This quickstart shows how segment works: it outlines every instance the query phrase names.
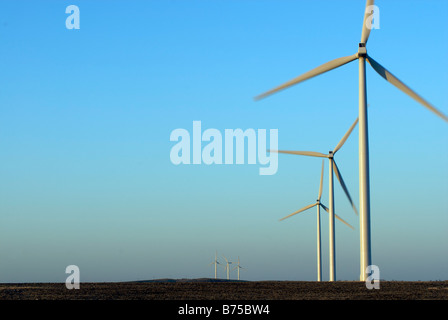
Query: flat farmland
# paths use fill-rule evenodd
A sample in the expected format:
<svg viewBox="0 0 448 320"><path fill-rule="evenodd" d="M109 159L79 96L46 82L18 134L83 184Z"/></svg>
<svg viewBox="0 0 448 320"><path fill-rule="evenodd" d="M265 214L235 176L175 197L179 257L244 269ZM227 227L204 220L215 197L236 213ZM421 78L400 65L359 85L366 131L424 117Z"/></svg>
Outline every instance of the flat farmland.
<svg viewBox="0 0 448 320"><path fill-rule="evenodd" d="M216 281L209 279L202 280L173 280L126 282L80 283L80 289L67 290L65 283L37 283L15 284L0 284L0 300L239 300L341 300L448 300L448 281L381 281L379 290L367 289L365 283L350 281L323 282L291 281Z"/></svg>

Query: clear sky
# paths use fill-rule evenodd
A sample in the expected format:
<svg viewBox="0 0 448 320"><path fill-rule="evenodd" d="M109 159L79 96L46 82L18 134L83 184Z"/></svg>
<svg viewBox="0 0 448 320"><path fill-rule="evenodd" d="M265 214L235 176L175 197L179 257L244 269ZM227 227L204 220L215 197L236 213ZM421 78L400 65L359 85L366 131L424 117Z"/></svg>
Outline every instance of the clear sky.
<svg viewBox="0 0 448 320"><path fill-rule="evenodd" d="M277 174L270 176L259 176L259 165L173 165L170 160L170 133L179 127L192 131L193 121L200 120L204 129L278 129L278 148L326 152L333 149L358 115L358 65L356 61L256 103L253 97L327 61L358 52L365 0L322 1L262 0L42 1L0 1L0 282L64 282L66 265L79 265L82 281L120 281L165 278L214 277L212 263L216 250L222 264L224 255L235 262L240 256L243 280L316 280L316 215L314 209L281 222L277 220L315 201L319 184L321 159L280 154ZM372 262L379 266L383 280L448 280L448 124L385 81L367 65L370 151ZM367 48L369 54L444 113L448 115L448 33L446 25L447 0L378 1L381 28L372 30ZM359 276L359 223L340 186L335 182L335 212L355 227L355 232L336 221L337 280L356 280ZM358 132L357 127L335 158L358 209ZM328 279L328 215L322 212L323 281ZM72 3L80 8L80 30L67 30L65 8ZM328 166L325 162L323 204L328 203ZM220 267L218 277L225 278L224 269Z"/></svg>

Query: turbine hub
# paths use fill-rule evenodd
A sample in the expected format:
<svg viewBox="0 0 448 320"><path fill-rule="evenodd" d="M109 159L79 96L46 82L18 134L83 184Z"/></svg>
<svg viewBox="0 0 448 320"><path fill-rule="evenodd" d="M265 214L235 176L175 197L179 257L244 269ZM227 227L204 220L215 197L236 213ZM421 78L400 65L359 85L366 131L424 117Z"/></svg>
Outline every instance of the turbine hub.
<svg viewBox="0 0 448 320"><path fill-rule="evenodd" d="M358 54L358 58L361 57L366 57L367 53L366 48L366 43L359 43L358 51L357 56Z"/></svg>
<svg viewBox="0 0 448 320"><path fill-rule="evenodd" d="M328 158L333 159L334 153L333 155L333 151L329 151L329 153Z"/></svg>

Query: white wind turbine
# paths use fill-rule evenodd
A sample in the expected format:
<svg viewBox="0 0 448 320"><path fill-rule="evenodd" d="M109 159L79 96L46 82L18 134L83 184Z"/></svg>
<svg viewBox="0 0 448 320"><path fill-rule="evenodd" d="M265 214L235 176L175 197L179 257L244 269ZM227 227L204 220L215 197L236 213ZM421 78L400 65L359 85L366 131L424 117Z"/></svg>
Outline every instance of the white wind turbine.
<svg viewBox="0 0 448 320"><path fill-rule="evenodd" d="M215 275L215 279L217 279L217 265L220 264L217 259L217 252L215 252L215 260L208 265L214 265Z"/></svg>
<svg viewBox="0 0 448 320"><path fill-rule="evenodd" d="M284 89L339 67L357 59L359 64L359 169L360 225L360 280L365 281L368 275L366 269L371 263L371 246L370 223L370 195L369 162L368 133L366 82L366 60L379 75L431 111L446 121L448 121L448 117L442 113L412 90L371 57L367 53L366 46L372 25L371 15L374 10L374 0L367 0L364 12L361 40L358 46L358 51L356 54L340 58L330 61L295 78L254 98L258 100Z"/></svg>
<svg viewBox="0 0 448 320"><path fill-rule="evenodd" d="M324 163L324 159L322 162L322 167L318 198L317 198L316 203L307 206L279 220L281 221L290 217L297 214L307 210L317 205L317 271L318 281L321 281L322 276L321 257L321 236L320 213L320 206L331 215L332 215L331 211L326 206L321 203L322 187L323 183ZM354 227L349 224L337 215L335 214L332 216L335 217L342 222L354 230ZM335 243L331 241L331 235L335 233L330 230L330 246ZM330 220L331 223L331 217ZM334 217L333 220L334 222ZM331 253L330 256L331 258ZM334 253L333 256L334 258Z"/></svg>
<svg viewBox="0 0 448 320"><path fill-rule="evenodd" d="M334 159L334 155L341 148L348 138L358 122L358 118L355 121L334 149L327 154L309 151L295 151L273 150L267 150L270 152L274 152L307 156L329 158L329 234L329 248L330 262L329 260L330 273L329 277L331 282L336 280L335 254L335 242L334 219L335 218L334 211L334 192L333 173L335 173L337 178L341 185L354 211L358 215L357 209L352 200L341 174ZM318 201L319 202L321 194L320 190ZM313 206L318 204L316 202Z"/></svg>
<svg viewBox="0 0 448 320"><path fill-rule="evenodd" d="M238 255L238 264L231 270L233 270L237 269L238 271L238 280L240 280L240 269L246 269L240 266L240 260Z"/></svg>
<svg viewBox="0 0 448 320"><path fill-rule="evenodd" d="M225 271L226 269L227 271L227 280L231 279L230 278L229 276L230 268L230 264L232 264L232 262L231 262L224 256L223 256L226 261Z"/></svg>

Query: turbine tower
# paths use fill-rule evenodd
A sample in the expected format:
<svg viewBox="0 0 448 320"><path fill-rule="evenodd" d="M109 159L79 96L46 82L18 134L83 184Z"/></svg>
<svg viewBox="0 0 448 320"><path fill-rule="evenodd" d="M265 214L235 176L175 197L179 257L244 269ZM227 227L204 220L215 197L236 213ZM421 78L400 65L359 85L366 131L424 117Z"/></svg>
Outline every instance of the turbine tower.
<svg viewBox="0 0 448 320"><path fill-rule="evenodd" d="M238 270L237 275L238 273L238 280L240 280L240 269L246 269L240 266L240 260L238 255L238 263L232 270L238 269L236 270Z"/></svg>
<svg viewBox="0 0 448 320"><path fill-rule="evenodd" d="M334 192L333 173L335 173L337 178L341 185L354 211L358 215L357 209L352 200L341 174L334 159L334 156L339 149L343 146L358 122L358 118L355 121L343 137L334 149L327 154L310 151L296 151L274 150L267 150L270 152L275 152L288 154L303 155L307 156L329 158L329 232L329 251L330 259L329 263L330 273L329 277L330 281L336 281L336 270L335 263L336 259L335 246L334 205ZM321 191L320 190L318 201L320 200Z"/></svg>
<svg viewBox="0 0 448 320"><path fill-rule="evenodd" d="M226 261L225 271L226 269L227 271L227 280L229 280L230 279L229 274L230 268L230 264L232 264L232 262L231 262L224 256L223 256Z"/></svg>
<svg viewBox="0 0 448 320"><path fill-rule="evenodd" d="M316 203L307 206L279 220L281 221L299 213L307 210L317 205L317 271L318 281L321 281L322 276L321 257L321 240L320 217L320 206L331 215L331 211L327 207L321 203L322 187L323 183L324 163L324 159L322 162L322 167L320 183L318 198L317 197ZM354 227L349 224L341 218L335 214L332 216L335 217L342 222L354 230ZM334 232L330 231L330 243L334 244L334 240L332 243L331 237L332 233L334 236ZM334 257L334 252L332 256L330 253L330 257ZM330 220L331 222L331 217ZM330 274L331 276L331 271Z"/></svg>
<svg viewBox="0 0 448 320"><path fill-rule="evenodd" d="M215 260L208 265L214 265L215 275L215 279L217 279L217 265L220 264L217 259L217 252L215 252Z"/></svg>
<svg viewBox="0 0 448 320"><path fill-rule="evenodd" d="M368 134L366 72L366 61L370 64L375 71L383 78L440 117L448 122L448 117L442 113L412 90L371 57L367 54L366 45L370 34L371 26L369 22L370 15L374 9L374 0L367 0L365 9L362 29L361 40L358 45L358 51L356 54L340 58L330 61L295 78L254 98L258 100L284 89L339 67L355 60L358 60L359 68L359 148L359 186L360 208L359 221L360 219L360 280L365 281L368 275L366 269L371 263L370 207L369 153L368 140Z"/></svg>

